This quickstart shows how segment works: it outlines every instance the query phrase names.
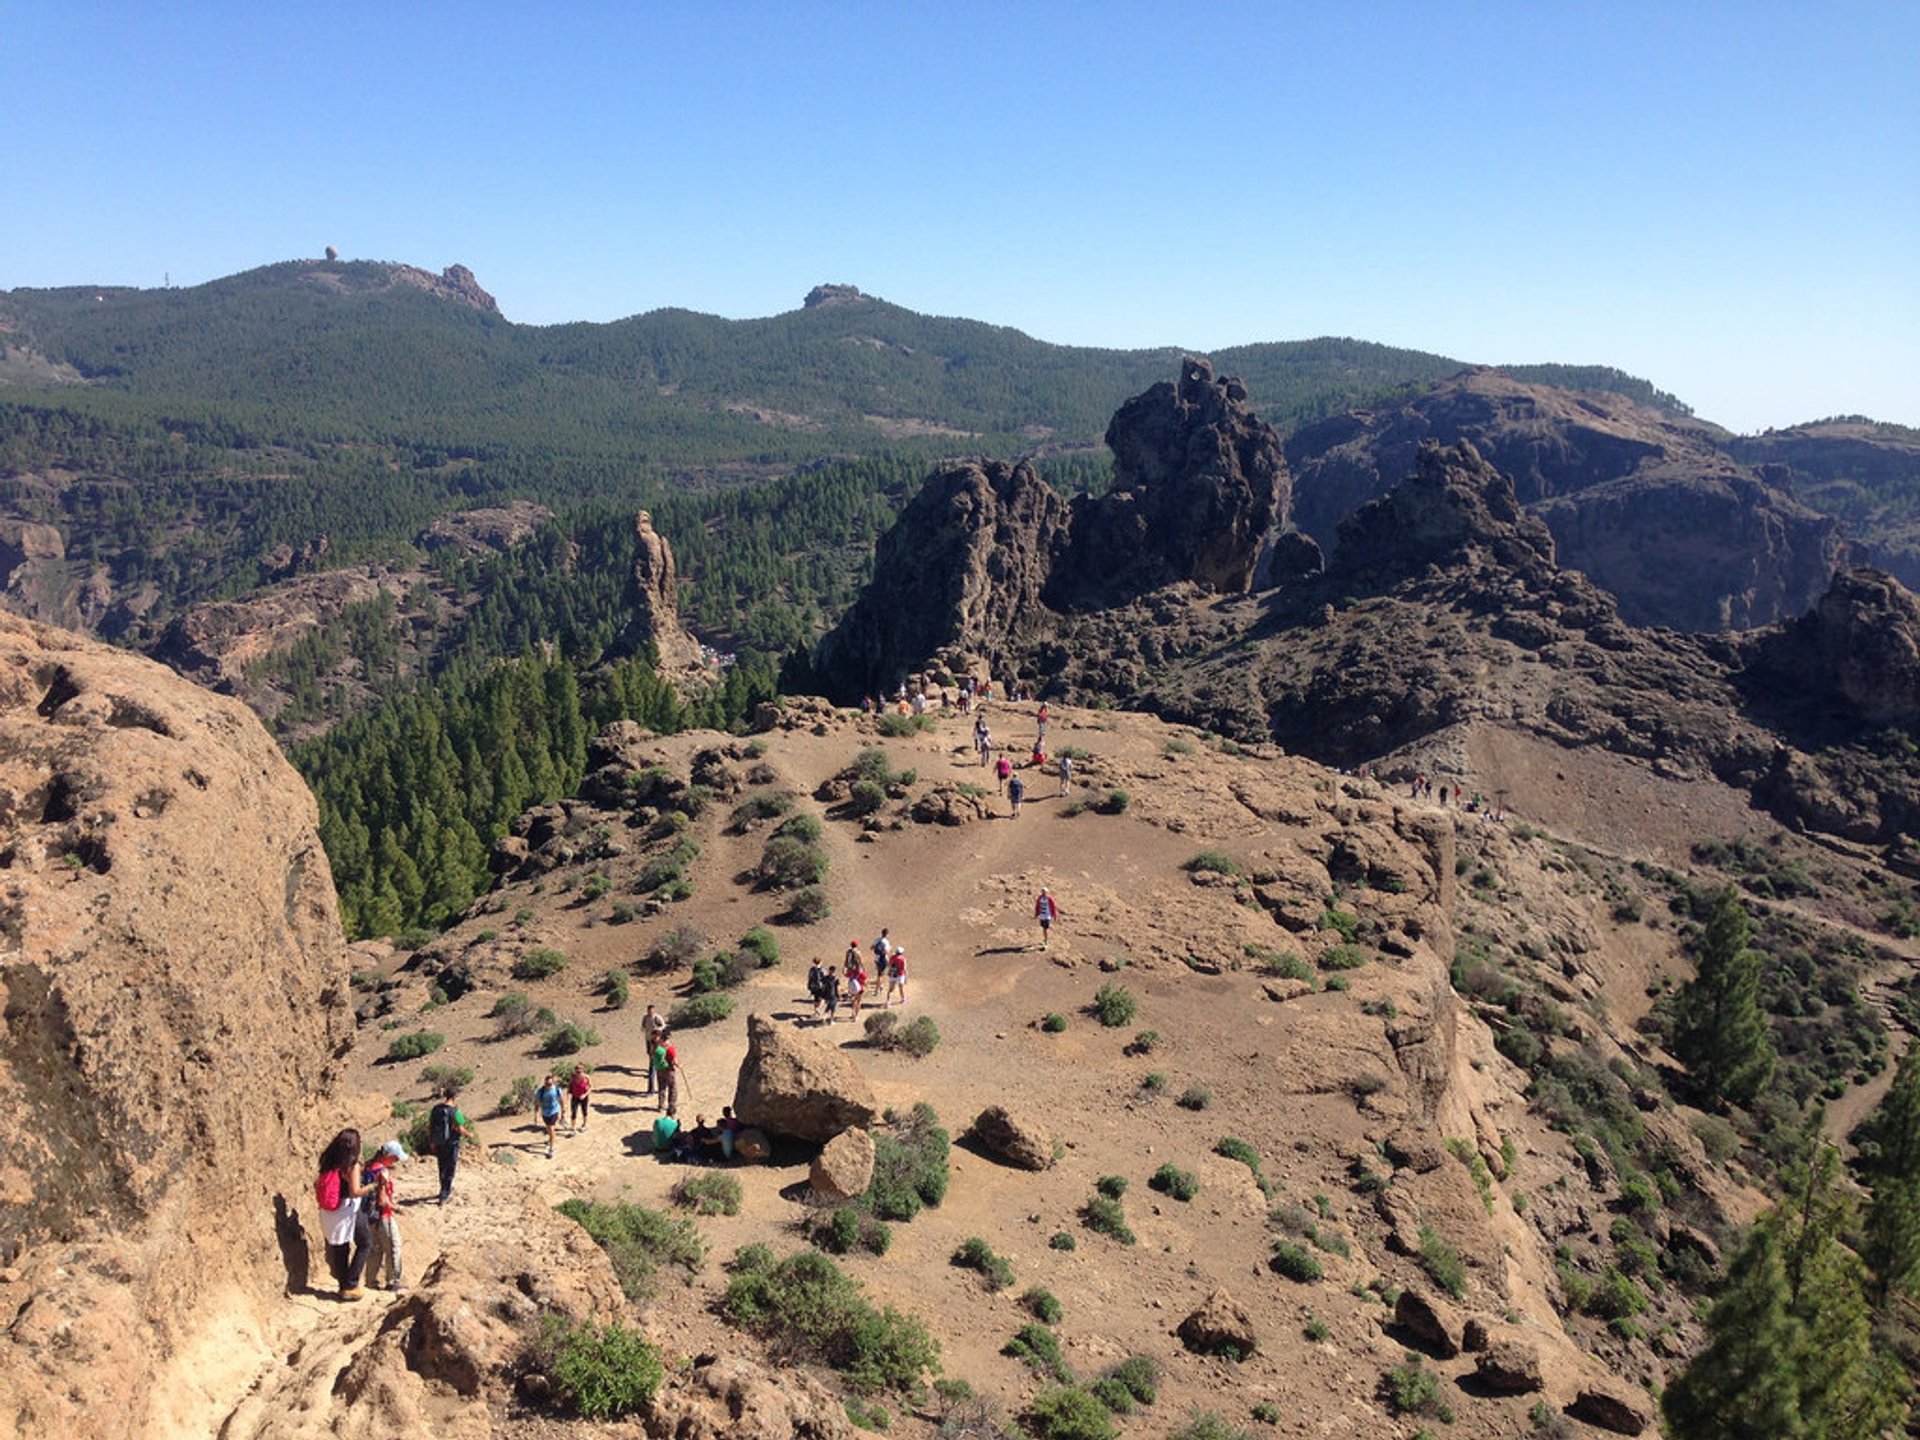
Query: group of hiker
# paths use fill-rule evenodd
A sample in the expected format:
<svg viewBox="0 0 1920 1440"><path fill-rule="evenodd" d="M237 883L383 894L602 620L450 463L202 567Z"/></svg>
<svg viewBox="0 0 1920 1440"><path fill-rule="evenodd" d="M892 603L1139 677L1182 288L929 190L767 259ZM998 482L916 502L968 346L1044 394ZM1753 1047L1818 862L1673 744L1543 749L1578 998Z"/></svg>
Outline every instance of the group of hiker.
<svg viewBox="0 0 1920 1440"><path fill-rule="evenodd" d="M891 940L890 931L885 926L872 944L873 970L869 971L858 939L850 939L840 967L827 966L817 957L811 962L807 979L808 994L813 1003L813 1018L827 1024L836 1023L842 1002L849 1006L849 1018L856 1022L877 975L885 980L882 1009L891 1009L896 993L903 1006L907 999L907 960L904 949Z"/></svg>

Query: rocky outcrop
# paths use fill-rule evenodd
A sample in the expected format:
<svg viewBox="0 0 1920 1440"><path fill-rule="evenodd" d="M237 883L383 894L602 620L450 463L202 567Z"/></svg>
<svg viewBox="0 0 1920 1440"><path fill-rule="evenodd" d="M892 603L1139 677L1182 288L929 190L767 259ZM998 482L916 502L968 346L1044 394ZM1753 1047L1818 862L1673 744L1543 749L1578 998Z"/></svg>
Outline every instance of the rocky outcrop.
<svg viewBox="0 0 1920 1440"><path fill-rule="evenodd" d="M1044 1127L1030 1117L1016 1113L1001 1105L993 1105L982 1111L972 1124L971 1132L975 1140L990 1153L1019 1169L1041 1171L1050 1168L1056 1161L1054 1141Z"/></svg>
<svg viewBox="0 0 1920 1440"><path fill-rule="evenodd" d="M1574 1418L1610 1432L1631 1436L1643 1434L1655 1421L1654 1406L1647 1396L1614 1384L1596 1383L1581 1389L1567 1408L1567 1413Z"/></svg>
<svg viewBox="0 0 1920 1440"><path fill-rule="evenodd" d="M663 669L674 671L700 667L699 647L680 625L677 606L677 571L670 543L653 526L650 512L642 510L635 516L636 547L629 596L633 617L627 632L629 646L635 650L650 645L656 649Z"/></svg>
<svg viewBox="0 0 1920 1440"><path fill-rule="evenodd" d="M645 1433L669 1440L849 1440L860 1433L847 1420L843 1400L818 1379L800 1368L782 1368L776 1372L742 1357L723 1357L697 1366L688 1377L655 1402Z"/></svg>
<svg viewBox="0 0 1920 1440"><path fill-rule="evenodd" d="M523 500L501 507L478 507L438 517L415 539L418 545L429 552L451 548L473 555L502 553L530 537L554 515L550 510L533 502Z"/></svg>
<svg viewBox="0 0 1920 1440"><path fill-rule="evenodd" d="M485 313L496 315L500 314L496 299L481 287L472 271L466 266L457 263L449 266L438 275L410 265L392 265L391 270L393 283L416 287L436 296Z"/></svg>
<svg viewBox="0 0 1920 1440"><path fill-rule="evenodd" d="M1223 1286L1211 1293L1205 1301L1182 1321L1177 1330L1178 1336L1189 1349L1204 1354L1230 1354L1243 1359L1254 1354L1259 1345L1249 1312Z"/></svg>
<svg viewBox="0 0 1920 1440"><path fill-rule="evenodd" d="M317 838L315 801L250 712L141 658L14 618L0 615L0 978L6 1025L0 1036L0 1214L0 1310L10 1317L0 1369L0 1411L35 1433L88 1436L153 1434L147 1411L162 1360L219 1314L234 1325L265 1298L302 1285L318 1242L296 1217L310 1205L309 1164L332 1117L314 1113L330 1082L329 1062L352 1041L347 965L328 864Z"/></svg>
<svg viewBox="0 0 1920 1440"><path fill-rule="evenodd" d="M1447 446L1429 440L1419 445L1411 475L1386 495L1363 506L1341 525L1335 572L1344 584L1377 592L1435 567L1455 566L1541 579L1554 569L1554 543L1546 526L1519 507L1511 480L1484 460L1470 442Z"/></svg>
<svg viewBox="0 0 1920 1440"><path fill-rule="evenodd" d="M733 1106L743 1123L780 1135L823 1144L846 1129L867 1129L880 1111L871 1083L840 1050L815 1038L778 1025L762 1015L748 1017L748 1049L740 1067Z"/></svg>
<svg viewBox="0 0 1920 1440"><path fill-rule="evenodd" d="M1813 611L1763 639L1755 648L1754 673L1791 695L1818 696L1823 703L1845 708L1864 725L1920 730L1920 600L1890 576L1872 569L1858 568L1840 571Z"/></svg>
<svg viewBox="0 0 1920 1440"><path fill-rule="evenodd" d="M1536 512L1552 531L1561 564L1584 573L1614 596L1629 623L1703 631L1760 627L1799 613L1815 601L1845 549L1835 524L1727 453L1724 433L1611 393L1589 393L1521 383L1491 370L1474 370L1432 387L1396 407L1348 413L1301 429L1286 442L1299 528L1331 547L1345 518L1399 483L1424 443L1469 444L1511 480L1519 503Z"/></svg>

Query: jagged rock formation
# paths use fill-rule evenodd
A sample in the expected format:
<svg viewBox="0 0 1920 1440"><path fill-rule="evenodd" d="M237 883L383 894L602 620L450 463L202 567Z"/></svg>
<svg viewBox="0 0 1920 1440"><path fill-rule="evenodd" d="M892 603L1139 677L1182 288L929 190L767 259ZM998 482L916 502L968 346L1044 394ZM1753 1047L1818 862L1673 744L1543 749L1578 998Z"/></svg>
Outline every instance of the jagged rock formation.
<svg viewBox="0 0 1920 1440"><path fill-rule="evenodd" d="M509 505L497 507L477 507L442 516L433 521L415 540L418 545L429 552L451 547L472 555L502 553L534 534L542 524L553 518L553 512L546 507L530 501L517 501Z"/></svg>
<svg viewBox="0 0 1920 1440"><path fill-rule="evenodd" d="M153 1388L166 1358L218 1313L238 1331L261 1301L305 1280L305 1256L318 1245L295 1216L309 1198L308 1162L319 1141L312 1103L329 1085L329 1062L351 1042L346 960L327 860L317 840L315 802L251 713L143 659L9 616L0 616L0 977L6 1026L0 1037L0 1261L7 1350L0 1364L0 1412L32 1433L78 1436L148 1435Z"/></svg>
<svg viewBox="0 0 1920 1440"><path fill-rule="evenodd" d="M496 299L481 287L469 267L456 263L446 268L439 276L410 265L393 265L392 274L394 283L415 286L441 298L454 301L480 311L496 315L500 314Z"/></svg>
<svg viewBox="0 0 1920 1440"><path fill-rule="evenodd" d="M1628 622L1698 631L1755 628L1798 614L1816 599L1845 550L1834 523L1767 482L1726 452L1724 433L1702 423L1679 420L1620 397L1522 384L1490 370L1476 370L1434 387L1394 408L1345 414L1298 430L1287 442L1298 524L1324 546L1333 546L1341 521L1366 501L1387 492L1412 466L1423 441L1467 442L1513 482L1517 499L1547 521L1563 566L1580 570L1616 597Z"/></svg>
<svg viewBox="0 0 1920 1440"><path fill-rule="evenodd" d="M1920 731L1920 601L1890 576L1874 569L1858 568L1840 571L1814 610L1762 639L1755 648L1754 671L1763 676L1776 678L1788 691L1820 697L1825 703L1848 710L1862 723Z"/></svg>
<svg viewBox="0 0 1920 1440"><path fill-rule="evenodd" d="M803 309L814 309L827 306L850 304L866 298L858 288L852 285L824 283L814 287L803 300Z"/></svg>
<svg viewBox="0 0 1920 1440"><path fill-rule="evenodd" d="M1920 517L1885 500L1920 485L1920 435L1912 429L1849 416L1748 436L1728 437L1725 448L1737 461L1750 466L1768 483L1822 512L1836 516L1862 562L1885 569L1910 590L1920 589Z"/></svg>
<svg viewBox="0 0 1920 1440"><path fill-rule="evenodd" d="M1337 580L1345 585L1377 590L1420 577L1426 570L1452 565L1541 579L1554 570L1554 543L1548 527L1519 507L1511 479L1487 463L1469 441L1448 448L1430 440L1419 445L1412 474L1383 497L1365 504L1340 525Z"/></svg>
<svg viewBox="0 0 1920 1440"><path fill-rule="evenodd" d="M636 515L636 554L629 593L635 616L628 629L629 644L636 648L651 644L656 648L663 669L670 671L693 669L700 665L699 647L680 624L677 607L677 571L670 543L653 526L650 513L643 510Z"/></svg>
<svg viewBox="0 0 1920 1440"><path fill-rule="evenodd" d="M1273 549L1290 506L1286 470L1277 435L1248 409L1240 382L1214 378L1206 361L1188 360L1178 385L1164 381L1121 408L1106 436L1115 454L1115 484L1106 495L1065 502L1025 463L985 462L952 466L933 475L876 548L875 579L821 646L817 663L829 689L845 698L885 688L930 661L998 676L1048 640L1064 614L1122 603L1175 582L1222 594L1247 591ZM1312 553L1297 541L1281 564L1287 574L1313 570Z"/></svg>

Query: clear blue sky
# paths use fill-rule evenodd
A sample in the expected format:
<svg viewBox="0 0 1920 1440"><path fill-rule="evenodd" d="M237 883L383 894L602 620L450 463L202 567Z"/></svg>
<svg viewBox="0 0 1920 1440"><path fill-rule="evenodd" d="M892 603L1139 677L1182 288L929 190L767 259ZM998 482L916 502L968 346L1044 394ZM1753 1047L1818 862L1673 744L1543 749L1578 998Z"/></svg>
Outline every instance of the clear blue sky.
<svg viewBox="0 0 1920 1440"><path fill-rule="evenodd" d="M1646 376L1738 431L1849 411L1920 424L1920 4L1623 3L1029 4L620 4L308 5L0 0L0 286L189 283L338 246L345 257L469 265L515 321L605 320L671 304L742 318L791 310L815 282L847 282L913 309L1004 323L1057 343L1198 348L1337 333L1480 360L1608 363Z"/></svg>

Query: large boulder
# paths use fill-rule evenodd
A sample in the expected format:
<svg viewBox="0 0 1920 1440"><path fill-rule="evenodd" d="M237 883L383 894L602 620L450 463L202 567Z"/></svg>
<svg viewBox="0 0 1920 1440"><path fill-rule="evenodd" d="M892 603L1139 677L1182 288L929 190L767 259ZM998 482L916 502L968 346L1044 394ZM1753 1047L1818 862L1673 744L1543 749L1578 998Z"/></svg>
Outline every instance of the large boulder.
<svg viewBox="0 0 1920 1440"><path fill-rule="evenodd" d="M1257 1339L1250 1314L1223 1286L1211 1293L1203 1304L1188 1315L1177 1329L1178 1336L1189 1349L1204 1354L1229 1353L1245 1359L1257 1350Z"/></svg>
<svg viewBox="0 0 1920 1440"><path fill-rule="evenodd" d="M871 1083L839 1049L794 1029L779 1026L757 1013L748 1017L748 1050L740 1066L733 1106L742 1122L776 1134L823 1144L844 1130L868 1128L880 1112Z"/></svg>
<svg viewBox="0 0 1920 1440"><path fill-rule="evenodd" d="M1647 1396L1616 1384L1595 1383L1582 1388L1567 1409L1569 1415L1596 1427L1624 1435L1639 1435L1653 1425L1655 1418L1654 1405Z"/></svg>
<svg viewBox="0 0 1920 1440"><path fill-rule="evenodd" d="M1047 1170L1055 1163L1055 1144L1049 1132L1030 1116L1012 1111L1001 1105L993 1105L982 1111L972 1124L972 1135L985 1149L1017 1168L1033 1171Z"/></svg>
<svg viewBox="0 0 1920 1440"><path fill-rule="evenodd" d="M1480 1380L1488 1389L1501 1394L1521 1394L1540 1390L1544 1383L1539 1347L1530 1341L1508 1336L1494 1339L1476 1358L1476 1371Z"/></svg>
<svg viewBox="0 0 1920 1440"><path fill-rule="evenodd" d="M1451 1304L1415 1287L1402 1290L1395 1304L1395 1321L1438 1358L1452 1358L1461 1352L1463 1324L1461 1315Z"/></svg>
<svg viewBox="0 0 1920 1440"><path fill-rule="evenodd" d="M816 1195L831 1202L849 1200L864 1193L872 1183L876 1151L875 1143L870 1132L862 1129L850 1129L828 1141L810 1167L809 1182Z"/></svg>
<svg viewBox="0 0 1920 1440"><path fill-rule="evenodd" d="M353 1040L348 963L312 795L250 711L129 653L0 613L0 923L4 1029L0 1038L0 1312L15 1318L0 1341L0 1412L27 1432L77 1438L160 1434L154 1404L166 1360L217 1325L232 1337L232 1355L269 1354L260 1332L288 1290L304 1287L321 1238L308 1227L313 1157L343 1117L328 1101L336 1060Z"/></svg>

